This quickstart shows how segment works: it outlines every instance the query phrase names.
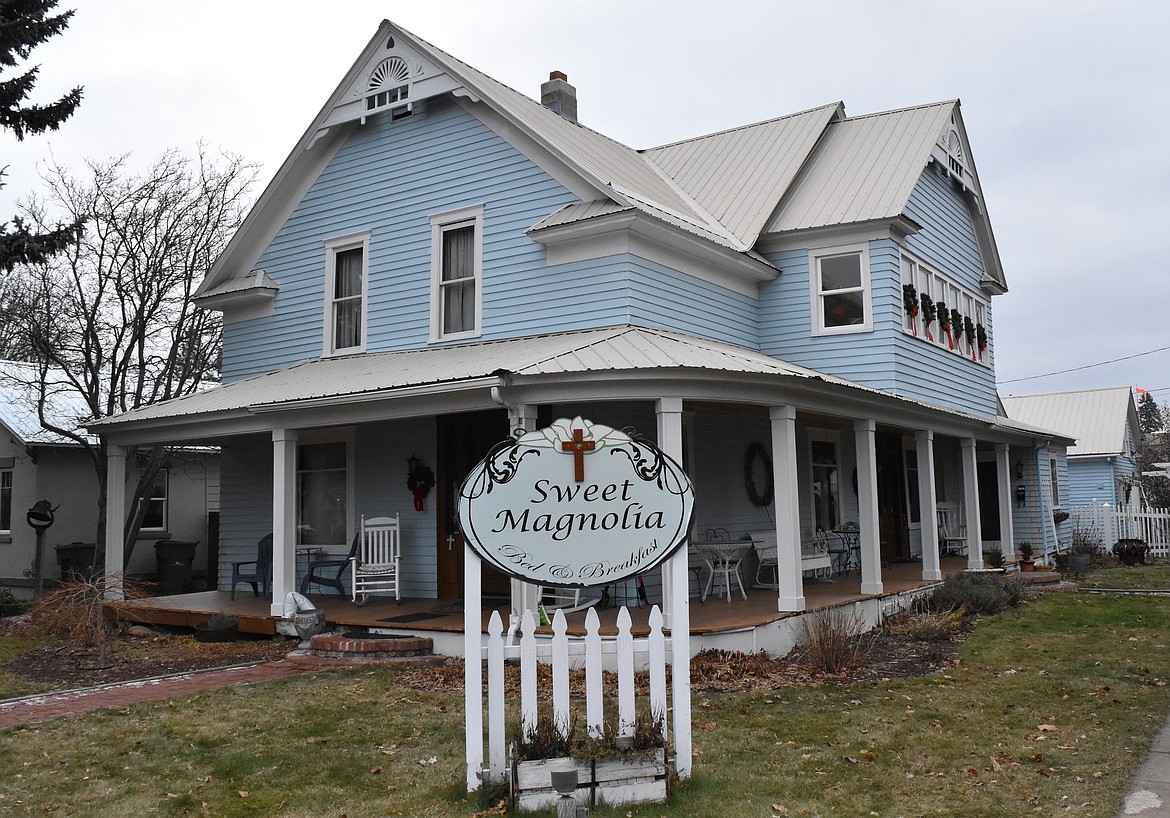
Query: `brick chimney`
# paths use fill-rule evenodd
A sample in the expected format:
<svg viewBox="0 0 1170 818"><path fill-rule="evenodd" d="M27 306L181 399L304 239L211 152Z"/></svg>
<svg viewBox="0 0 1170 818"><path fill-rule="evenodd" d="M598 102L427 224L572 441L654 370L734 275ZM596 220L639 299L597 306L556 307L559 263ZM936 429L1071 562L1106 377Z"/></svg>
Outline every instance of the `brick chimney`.
<svg viewBox="0 0 1170 818"><path fill-rule="evenodd" d="M567 75L559 71L551 71L548 80L541 85L541 104L572 123L577 123L577 100L575 87L567 82Z"/></svg>

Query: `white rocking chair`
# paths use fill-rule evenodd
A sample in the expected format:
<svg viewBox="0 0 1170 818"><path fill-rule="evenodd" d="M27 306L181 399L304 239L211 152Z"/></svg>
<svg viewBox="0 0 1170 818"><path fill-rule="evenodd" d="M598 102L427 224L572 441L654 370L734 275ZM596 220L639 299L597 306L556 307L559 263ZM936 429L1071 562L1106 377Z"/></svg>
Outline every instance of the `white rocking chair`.
<svg viewBox="0 0 1170 818"><path fill-rule="evenodd" d="M961 507L958 503L950 502L939 502L937 506L938 534L940 545L940 553L944 555L951 554L966 555L968 546L968 542L966 526L961 517Z"/></svg>
<svg viewBox="0 0 1170 818"><path fill-rule="evenodd" d="M399 563L400 559L400 531L398 514L390 517L361 518L360 542L357 554L352 559L352 601L359 606L365 605L371 594L393 594L396 602L400 602Z"/></svg>

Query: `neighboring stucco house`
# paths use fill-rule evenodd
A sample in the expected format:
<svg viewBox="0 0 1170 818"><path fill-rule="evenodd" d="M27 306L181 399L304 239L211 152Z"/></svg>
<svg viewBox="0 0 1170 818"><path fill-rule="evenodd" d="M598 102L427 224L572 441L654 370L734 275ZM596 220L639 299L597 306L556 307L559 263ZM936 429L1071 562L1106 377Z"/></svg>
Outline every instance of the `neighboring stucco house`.
<svg viewBox="0 0 1170 818"><path fill-rule="evenodd" d="M62 567L86 562L84 549L68 548L72 543L94 544L98 522L98 483L92 459L83 446L69 438L44 429L38 419L35 392L27 386L35 380L35 369L24 364L0 361L0 585L23 597L32 593L36 532L26 520L27 511L42 499L56 508L52 526L45 530L44 578L58 578ZM162 471L155 481L143 528L127 572L134 574L151 574L156 571L154 543L165 538L199 542L193 569L203 575L208 559L208 515L218 511L218 452L205 449L174 452L169 468ZM76 395L60 390L48 399L46 412L53 426L79 430L89 411ZM136 482L136 472L129 468L125 479ZM124 506L117 519L124 521L130 509ZM67 546L58 553L57 545Z"/></svg>
<svg viewBox="0 0 1170 818"><path fill-rule="evenodd" d="M960 506L971 542L966 565L982 566L981 544L1012 550L1014 518L1043 517L1035 495L1017 507L1014 465L1048 446L1053 434L1001 417L996 393L993 298L1008 290L959 104L949 101L850 118L840 103L648 150L633 150L576 122L576 90L557 72L542 87L543 106L391 23L384 21L310 125L196 294L199 305L224 312L223 385L92 424L111 444L111 473L121 476L123 447L138 443L222 446L221 579L271 531L274 536L273 614L298 581L298 547L345 553L361 515L403 515L403 593L415 597L460 597L463 546L455 515L455 489L474 463L511 431L578 415L615 428L636 427L685 464L696 488L696 530L776 531L779 559L778 610L805 609L799 548L818 528L861 527L861 593L881 594L883 564L920 560L924 579L940 579L936 504ZM405 481L412 456L434 468L438 484L421 509L415 507ZM484 590L508 590L504 577L485 571ZM116 565L118 532L111 527L109 558ZM658 577L646 577L651 596L659 594Z"/></svg>
<svg viewBox="0 0 1170 818"><path fill-rule="evenodd" d="M1133 479L1136 467L1136 452L1141 440L1141 431L1132 391L1129 387L1113 387L1004 397L1003 402L1009 417L1040 427L1057 430L1077 441L1067 450L1068 492L1066 500L1067 507L1083 507L1099 502L1117 506L1140 501L1140 486Z"/></svg>

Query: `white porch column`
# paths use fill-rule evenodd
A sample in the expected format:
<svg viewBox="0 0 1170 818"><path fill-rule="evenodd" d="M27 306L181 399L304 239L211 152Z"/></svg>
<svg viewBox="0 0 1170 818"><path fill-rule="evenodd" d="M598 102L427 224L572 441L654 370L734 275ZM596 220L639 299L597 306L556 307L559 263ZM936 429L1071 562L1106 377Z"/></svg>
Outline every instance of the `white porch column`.
<svg viewBox="0 0 1170 818"><path fill-rule="evenodd" d="M801 565L800 527L796 437L796 408L791 405L770 407L769 415L771 423L771 444L773 459L773 479L776 515L776 524L778 589L777 610L784 612L797 612L806 610Z"/></svg>
<svg viewBox="0 0 1170 818"><path fill-rule="evenodd" d="M105 573L108 580L105 592L106 597L112 599L124 599L121 581L124 571L125 549L124 530L126 514L126 474L127 452L125 447L107 444L105 544ZM42 565L42 576L45 569Z"/></svg>
<svg viewBox="0 0 1170 818"><path fill-rule="evenodd" d="M881 574L881 566L876 454L876 423L872 420L854 420L854 428L858 478L858 501L859 509L861 576L860 590L862 594L882 594L884 589Z"/></svg>
<svg viewBox="0 0 1170 818"><path fill-rule="evenodd" d="M689 543L685 541L663 568L664 626L671 630L672 704L677 773L680 779L685 780L691 776L692 756L691 721L689 584L688 579ZM660 398L656 404L658 445L663 452L682 464L683 458L682 402L681 398Z"/></svg>
<svg viewBox="0 0 1170 818"><path fill-rule="evenodd" d="M683 461L682 398L661 398L656 403L657 435L659 448L681 465ZM689 603L689 589L687 579L689 556L689 542L661 568L664 627L672 629L675 604L675 591L681 594L681 598ZM676 589L674 577L679 559L682 565L683 581L680 589Z"/></svg>
<svg viewBox="0 0 1170 818"><path fill-rule="evenodd" d="M981 524L979 517L976 442L974 438L965 438L961 440L964 497L964 511L963 518L966 523L968 550L968 568L974 570L983 569Z"/></svg>
<svg viewBox="0 0 1170 818"><path fill-rule="evenodd" d="M1012 510L1012 476L1010 464L1010 453L1008 444L996 444L997 485L999 514L1000 540L1005 559L1014 559L1015 555Z"/></svg>
<svg viewBox="0 0 1170 818"><path fill-rule="evenodd" d="M933 432L929 430L922 430L915 433L918 474L918 485L923 563L922 579L928 581L937 581L942 579L939 548L937 508L933 438Z"/></svg>
<svg viewBox="0 0 1170 818"><path fill-rule="evenodd" d="M283 617L283 601L288 592L295 590L296 511L295 507L297 431L281 429L273 432L273 576L270 612L275 617Z"/></svg>
<svg viewBox="0 0 1170 818"><path fill-rule="evenodd" d="M516 579L510 579L510 593L512 614L517 617L517 623L525 610L536 610L540 602L543 587ZM530 404L507 404L508 416L508 433L510 437L514 431L521 429L527 432L536 430L536 407Z"/></svg>

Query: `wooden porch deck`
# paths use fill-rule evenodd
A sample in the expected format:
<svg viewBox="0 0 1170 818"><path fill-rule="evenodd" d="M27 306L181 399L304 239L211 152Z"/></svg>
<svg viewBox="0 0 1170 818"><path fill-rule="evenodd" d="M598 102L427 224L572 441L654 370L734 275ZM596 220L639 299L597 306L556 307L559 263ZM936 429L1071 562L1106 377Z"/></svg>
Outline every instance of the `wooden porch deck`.
<svg viewBox="0 0 1170 818"><path fill-rule="evenodd" d="M233 601L227 591L210 591L106 603L107 616L117 620L191 628L218 613L238 617L240 632L264 635L274 635L276 619L269 614L270 601L253 595L248 589L238 589ZM355 606L348 597L325 594L309 596L326 614L327 623L338 628L403 630L412 633L463 633L463 601L456 599L405 599L397 605L392 599L374 596L365 607ZM776 591L749 587L746 601L736 592L730 601L712 596L702 605L697 596L691 599L691 634L701 635L759 627L795 614L778 612ZM860 578L856 575L835 577L830 581L806 580L804 587L808 611L835 607L874 597L860 593ZM933 584L922 580L920 563L900 563L882 569L884 597ZM648 634L649 606L630 607L635 635ZM597 608L604 634L616 633L617 607ZM965 569L966 559L952 556L941 559L944 578ZM584 635L584 611L568 614L570 634ZM485 608L480 624L484 633L492 610L499 610L506 623L508 607Z"/></svg>

